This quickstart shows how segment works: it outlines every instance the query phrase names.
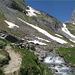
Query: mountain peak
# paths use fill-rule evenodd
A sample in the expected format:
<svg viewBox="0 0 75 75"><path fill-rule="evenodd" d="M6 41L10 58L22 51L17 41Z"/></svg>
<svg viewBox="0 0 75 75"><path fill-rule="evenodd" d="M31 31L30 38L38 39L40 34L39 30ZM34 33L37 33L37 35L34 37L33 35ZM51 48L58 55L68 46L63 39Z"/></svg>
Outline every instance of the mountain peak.
<svg viewBox="0 0 75 75"><path fill-rule="evenodd" d="M71 17L67 22L74 23L75 23L75 7L74 9Z"/></svg>
<svg viewBox="0 0 75 75"><path fill-rule="evenodd" d="M75 16L75 7L72 14L72 17Z"/></svg>

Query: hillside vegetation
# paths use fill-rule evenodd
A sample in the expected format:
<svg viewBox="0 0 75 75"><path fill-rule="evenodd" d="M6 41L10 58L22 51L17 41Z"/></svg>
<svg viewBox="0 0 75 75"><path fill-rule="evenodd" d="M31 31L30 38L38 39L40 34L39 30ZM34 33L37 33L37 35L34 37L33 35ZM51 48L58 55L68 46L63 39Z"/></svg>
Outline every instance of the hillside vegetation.
<svg viewBox="0 0 75 75"><path fill-rule="evenodd" d="M63 56L66 62L72 64L70 65L74 65L75 67L75 47L71 47L73 48L60 48L56 50L60 55L61 56Z"/></svg>

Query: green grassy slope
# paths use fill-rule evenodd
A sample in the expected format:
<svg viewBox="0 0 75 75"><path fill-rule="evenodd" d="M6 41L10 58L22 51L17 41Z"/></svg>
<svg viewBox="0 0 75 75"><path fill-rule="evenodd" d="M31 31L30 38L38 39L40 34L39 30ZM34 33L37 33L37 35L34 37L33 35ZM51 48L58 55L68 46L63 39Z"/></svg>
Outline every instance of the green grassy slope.
<svg viewBox="0 0 75 75"><path fill-rule="evenodd" d="M66 62L71 63L73 65L75 65L75 47L71 47L73 48L60 48L56 50L60 55L61 56L63 56Z"/></svg>

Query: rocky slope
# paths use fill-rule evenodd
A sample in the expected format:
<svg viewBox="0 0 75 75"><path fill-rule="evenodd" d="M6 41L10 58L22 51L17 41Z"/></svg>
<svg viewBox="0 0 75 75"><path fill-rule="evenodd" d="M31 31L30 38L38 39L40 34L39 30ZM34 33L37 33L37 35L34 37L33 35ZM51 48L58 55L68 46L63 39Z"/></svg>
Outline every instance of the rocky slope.
<svg viewBox="0 0 75 75"><path fill-rule="evenodd" d="M27 36L31 38L31 37L36 36L34 37L39 37L43 38L44 36L44 39L47 39L52 42L50 43L54 45L58 44L59 45L58 43L60 43L60 45L66 43L70 46L72 43L68 40L67 42L66 40L64 36L65 36L69 39L73 40L75 39L67 34L66 35L66 31L64 25L58 20L52 16L49 15L41 11L36 10L32 8L25 3L24 2L23 0L0 0L0 17L1 15L0 22L1 26L0 27L1 30L6 32L11 35L18 37L22 37L23 38ZM65 35L61 37L59 37L61 36L57 34ZM30 25L32 24L33 26ZM39 29L40 27L40 31ZM36 27L33 27L34 26Z"/></svg>
<svg viewBox="0 0 75 75"><path fill-rule="evenodd" d="M71 18L67 21L66 20L65 24L68 30L68 34L69 33L67 37L69 38L69 40L75 43L75 32L74 34L75 30L75 10L74 8ZM71 40L70 38L71 36Z"/></svg>
<svg viewBox="0 0 75 75"><path fill-rule="evenodd" d="M74 24L75 22L75 9L74 9L72 14L70 18L67 22L72 23Z"/></svg>
<svg viewBox="0 0 75 75"><path fill-rule="evenodd" d="M45 58L48 51L46 50L53 50L54 48L65 47L65 48L69 47L73 47L75 46L74 42L75 44L75 37L73 32L73 34L69 32L70 28L67 24L62 23L57 19L52 16L45 13L41 11L36 10L32 8L25 3L24 4L24 0L0 0L0 38L5 39L13 43L11 44L15 46L16 46L20 49L27 49L31 51L31 52L35 52L33 53L38 56L39 60L43 61L43 58Z"/></svg>

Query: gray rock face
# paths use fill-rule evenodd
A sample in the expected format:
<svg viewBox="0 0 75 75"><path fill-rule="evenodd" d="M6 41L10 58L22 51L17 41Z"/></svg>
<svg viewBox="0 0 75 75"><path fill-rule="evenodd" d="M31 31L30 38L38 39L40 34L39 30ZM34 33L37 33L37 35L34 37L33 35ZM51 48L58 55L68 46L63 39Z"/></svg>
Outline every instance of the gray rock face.
<svg viewBox="0 0 75 75"><path fill-rule="evenodd" d="M71 17L67 22L71 23L75 23L75 9L74 9Z"/></svg>
<svg viewBox="0 0 75 75"><path fill-rule="evenodd" d="M2 28L0 27L1 29L2 30L6 31L7 33L13 36L25 38L23 37L27 36L32 37L34 35L42 38L45 37L47 39L51 40L52 44L51 43L52 48L54 46L58 46L56 44L58 43L54 43L57 41L54 41L51 39L47 37L41 33L39 32L35 29L31 27L25 23L24 23L17 19L18 18L20 18L29 23L39 27L45 30L50 33L51 30L51 33L56 34L54 33L58 32L59 28L60 30L62 26L63 26L61 22L52 16L49 15L41 11L39 11L40 13L41 14L35 13L37 16L31 16L31 17L26 15L27 11L26 13L26 9L28 9L29 8L27 4L23 2L25 1L22 0L0 0L0 13L3 13L5 17L5 19L4 18L3 20L4 24L3 24L5 28L3 29L2 29L4 27L2 25ZM5 20L6 19L8 21L19 26L19 28L15 28L15 27L10 29L10 27L9 29L7 22L6 24L4 20Z"/></svg>
<svg viewBox="0 0 75 75"><path fill-rule="evenodd" d="M32 17L34 18L34 22L42 26L46 27L46 28L56 32L58 29L62 27L62 23L57 19L54 17L47 14L43 12L41 12L41 14L36 17Z"/></svg>
<svg viewBox="0 0 75 75"><path fill-rule="evenodd" d="M58 30L58 28L61 28L62 25L62 23L58 24L58 20L56 18L55 21L51 20L51 18L49 18L48 20L46 19L46 20L40 18L35 18L35 20L38 24L43 26L46 27L48 29L52 30L52 31L57 31ZM49 20L49 21L48 21Z"/></svg>
<svg viewBox="0 0 75 75"><path fill-rule="evenodd" d="M17 10L21 12L24 12L26 15L26 11L23 10L27 8L25 7L27 6L23 1L15 0L0 0L0 3L5 6L9 8L11 8ZM24 6L26 6L22 8L21 4L24 3L23 7ZM21 2L21 3L20 4L20 2ZM20 6L19 7L19 5L20 5Z"/></svg>
<svg viewBox="0 0 75 75"><path fill-rule="evenodd" d="M6 6L10 6L12 2L11 0L0 0L0 4L1 3Z"/></svg>
<svg viewBox="0 0 75 75"><path fill-rule="evenodd" d="M16 20L17 16L16 14L18 9L19 12L21 12L25 14L27 13L26 9L28 9L27 4L23 2L25 1L23 0L0 0L0 9L5 15L5 17L9 20L13 21L14 23L16 21L17 23L17 18ZM57 31L59 27L60 29L62 25L61 21L59 24L58 22L60 21L55 18L45 13L40 11L42 13L36 17L34 15L34 22L35 24L43 26L53 31ZM32 23L32 20L29 18L28 18L31 23Z"/></svg>
<svg viewBox="0 0 75 75"><path fill-rule="evenodd" d="M5 39L9 41L15 43L13 42L18 42L19 41L16 37L9 35L7 35Z"/></svg>

